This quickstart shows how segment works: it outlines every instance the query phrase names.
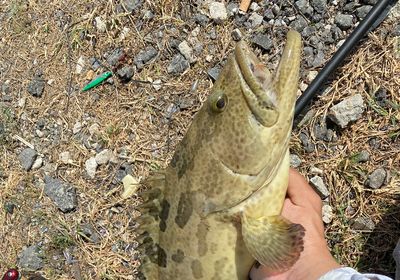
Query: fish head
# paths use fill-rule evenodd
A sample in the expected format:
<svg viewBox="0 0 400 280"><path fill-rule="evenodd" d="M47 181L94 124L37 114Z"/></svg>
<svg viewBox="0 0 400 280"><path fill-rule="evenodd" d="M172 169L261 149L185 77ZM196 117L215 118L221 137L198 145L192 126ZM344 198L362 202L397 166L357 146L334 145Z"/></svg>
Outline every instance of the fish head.
<svg viewBox="0 0 400 280"><path fill-rule="evenodd" d="M235 189L234 185L219 197L210 197L214 205L213 209L225 209L241 202L253 192L259 189L272 175L287 151L291 130L298 83L301 46L300 34L294 31L288 31L287 40L278 68L272 74L243 41L237 43L234 53L229 58L213 87L211 94L202 109L204 119L203 126L207 126L208 140L206 144L214 163L221 165L223 169L217 175L220 182L232 182L232 178L236 178L239 187L244 182L248 188L244 189Z"/></svg>

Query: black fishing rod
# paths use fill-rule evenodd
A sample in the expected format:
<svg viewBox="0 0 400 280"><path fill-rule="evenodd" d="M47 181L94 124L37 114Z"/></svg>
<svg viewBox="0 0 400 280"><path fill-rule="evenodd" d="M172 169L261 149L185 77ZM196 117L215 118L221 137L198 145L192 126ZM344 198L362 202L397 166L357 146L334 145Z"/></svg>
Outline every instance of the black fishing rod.
<svg viewBox="0 0 400 280"><path fill-rule="evenodd" d="M390 9L391 6L397 2L397 0L379 0L373 7L364 19L359 24L345 41L326 65L318 74L305 91L296 101L295 110L295 118L299 116L300 114L315 96L320 94L320 90L326 80L337 68L345 59L356 44L372 29L379 25L386 17L387 13Z"/></svg>

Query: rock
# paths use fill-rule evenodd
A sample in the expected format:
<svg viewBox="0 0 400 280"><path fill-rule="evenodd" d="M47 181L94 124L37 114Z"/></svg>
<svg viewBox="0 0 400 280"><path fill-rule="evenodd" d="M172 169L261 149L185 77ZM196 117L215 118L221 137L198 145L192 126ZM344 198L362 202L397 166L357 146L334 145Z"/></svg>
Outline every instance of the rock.
<svg viewBox="0 0 400 280"><path fill-rule="evenodd" d="M315 78L318 74L318 71L309 71L307 75L307 79L308 83L311 83Z"/></svg>
<svg viewBox="0 0 400 280"><path fill-rule="evenodd" d="M71 158L70 152L66 151L67 152L61 152L59 155L59 159L62 163L67 164L71 164L73 162Z"/></svg>
<svg viewBox="0 0 400 280"><path fill-rule="evenodd" d="M136 193L140 185L139 182L139 180L132 176L128 174L122 180L122 184L123 182L124 189L121 195L122 199L126 199L130 197Z"/></svg>
<svg viewBox="0 0 400 280"><path fill-rule="evenodd" d="M237 28L233 30L231 34L231 35L233 39L233 40L238 41L240 41L241 40L243 36L241 32L238 28Z"/></svg>
<svg viewBox="0 0 400 280"><path fill-rule="evenodd" d="M125 66L117 70L117 74L120 79L122 82L126 82L130 81L134 74L134 68L131 66Z"/></svg>
<svg viewBox="0 0 400 280"><path fill-rule="evenodd" d="M184 40L178 45L178 49L183 56L190 62L188 63L193 63L197 60L196 59L193 54L193 49L191 48L186 40Z"/></svg>
<svg viewBox="0 0 400 280"><path fill-rule="evenodd" d="M43 158L39 156L38 156L34 162L31 168L32 170L36 170L40 168L41 166L42 168L43 162Z"/></svg>
<svg viewBox="0 0 400 280"><path fill-rule="evenodd" d="M295 31L301 32L306 28L308 24L306 20L302 17L298 17L297 19L293 21L290 25L291 28L297 30Z"/></svg>
<svg viewBox="0 0 400 280"><path fill-rule="evenodd" d="M33 271L41 269L43 266L43 260L41 256L40 248L36 245L31 245L22 251L18 257L18 267L21 269L29 270L33 270Z"/></svg>
<svg viewBox="0 0 400 280"><path fill-rule="evenodd" d="M136 11L142 4L143 0L125 0L124 3L124 7L125 7L127 11L131 13Z"/></svg>
<svg viewBox="0 0 400 280"><path fill-rule="evenodd" d="M95 17L95 23L96 27L99 32L103 33L105 32L107 27L105 22L104 22L100 16L96 16L98 17Z"/></svg>
<svg viewBox="0 0 400 280"><path fill-rule="evenodd" d="M369 175L367 180L366 181L366 185L371 188L376 189L380 188L385 182L385 181L387 174L386 170L383 168L380 168L376 169Z"/></svg>
<svg viewBox="0 0 400 280"><path fill-rule="evenodd" d="M360 163L369 161L370 157L370 155L368 151L366 150L362 150L362 151L356 154L351 157L352 161L357 163L362 162Z"/></svg>
<svg viewBox="0 0 400 280"><path fill-rule="evenodd" d="M188 61L185 58L185 57L180 54L176 54L172 59L170 63L167 68L167 72L170 74L178 74L182 73L187 69L188 69L190 65Z"/></svg>
<svg viewBox="0 0 400 280"><path fill-rule="evenodd" d="M352 27L353 25L353 17L354 16L350 15L340 13L335 17L334 21L340 29L345 30L346 30Z"/></svg>
<svg viewBox="0 0 400 280"><path fill-rule="evenodd" d="M361 116L365 108L363 99L360 94L356 94L356 95L349 97L345 99L341 102L331 107L329 110L328 116L331 120L342 128L346 127L350 122L358 120Z"/></svg>
<svg viewBox="0 0 400 280"><path fill-rule="evenodd" d="M313 9L310 5L310 4L308 0L300 0L295 2L295 6L299 9L302 14L306 16L311 16L313 13Z"/></svg>
<svg viewBox="0 0 400 280"><path fill-rule="evenodd" d="M275 17L275 16L271 9L266 9L264 12L264 18L269 21L269 20L273 20Z"/></svg>
<svg viewBox="0 0 400 280"><path fill-rule="evenodd" d="M96 170L98 165L96 159L93 157L92 157L87 160L86 160L85 164L85 168L87 173L89 177L93 179L95 176Z"/></svg>
<svg viewBox="0 0 400 280"><path fill-rule="evenodd" d="M263 16L259 15L259 14L255 12L251 14L248 20L252 28L254 28L262 24L263 20Z"/></svg>
<svg viewBox="0 0 400 280"><path fill-rule="evenodd" d="M77 121L74 125L74 126L72 130L73 134L76 134L80 132L83 126L81 122Z"/></svg>
<svg viewBox="0 0 400 280"><path fill-rule="evenodd" d="M270 50L273 46L273 42L268 35L264 34L257 34L251 38L251 42L266 51Z"/></svg>
<svg viewBox="0 0 400 280"><path fill-rule="evenodd" d="M144 68L145 64L147 63L157 56L158 52L153 46L149 46L142 50L138 53L134 59L134 62L137 68L140 69Z"/></svg>
<svg viewBox="0 0 400 280"><path fill-rule="evenodd" d="M121 164L120 168L117 170L113 179L113 183L116 184L117 184L121 183L124 177L129 174L132 174L133 170L133 169L132 165L125 163L123 164Z"/></svg>
<svg viewBox="0 0 400 280"><path fill-rule="evenodd" d="M302 161L300 157L298 155L294 154L290 154L290 166L294 168L298 168L301 165Z"/></svg>
<svg viewBox="0 0 400 280"><path fill-rule="evenodd" d="M157 91L159 91L162 87L162 81L159 79L157 79L153 81L152 84L153 88Z"/></svg>
<svg viewBox="0 0 400 280"><path fill-rule="evenodd" d="M37 152L34 150L30 148L24 148L26 149L22 150L18 157L21 165L24 170L29 171L32 167L37 157Z"/></svg>
<svg viewBox="0 0 400 280"><path fill-rule="evenodd" d="M310 174L321 175L322 177L323 173L323 170L314 166L311 166L310 169Z"/></svg>
<svg viewBox="0 0 400 280"><path fill-rule="evenodd" d="M261 9L260 5L255 2L252 2L250 5L249 10L252 11L256 12L257 11Z"/></svg>
<svg viewBox="0 0 400 280"><path fill-rule="evenodd" d="M325 12L327 8L327 0L311 0L310 3L312 7L313 7L316 12L321 13Z"/></svg>
<svg viewBox="0 0 400 280"><path fill-rule="evenodd" d="M308 135L302 132L299 136L300 140L302 143L305 151L309 153L313 152L315 150L315 146L311 141Z"/></svg>
<svg viewBox="0 0 400 280"><path fill-rule="evenodd" d="M93 136L97 134L98 132L99 134L99 131L100 127L98 123L94 123L88 128L90 129L88 129L91 136Z"/></svg>
<svg viewBox="0 0 400 280"><path fill-rule="evenodd" d="M216 65L218 66L216 66L212 68L207 71L208 76L214 81L217 80L218 77L221 71L222 70L220 66Z"/></svg>
<svg viewBox="0 0 400 280"><path fill-rule="evenodd" d="M230 1L229 2L227 5L227 12L229 17L233 16L237 14L238 14L239 10L239 6L238 3Z"/></svg>
<svg viewBox="0 0 400 280"><path fill-rule="evenodd" d="M91 67L93 71L94 71L98 70L101 66L100 62L94 57L90 57L92 58L89 58L90 67Z"/></svg>
<svg viewBox="0 0 400 280"><path fill-rule="evenodd" d="M329 191L325 185L322 178L319 176L315 176L310 179L310 183L321 197L321 199L324 199L328 197L330 193L329 192Z"/></svg>
<svg viewBox="0 0 400 280"><path fill-rule="evenodd" d="M212 28L209 33L210 39L214 40L217 39L217 32L215 28Z"/></svg>
<svg viewBox="0 0 400 280"><path fill-rule="evenodd" d="M331 206L326 204L322 206L322 218L323 222L327 224L332 222L333 216L333 211Z"/></svg>
<svg viewBox="0 0 400 280"><path fill-rule="evenodd" d="M214 2L214 1L209 4L209 8L210 18L214 20L215 21L219 22L224 20L227 19L227 11L225 6L224 3L218 2Z"/></svg>
<svg viewBox="0 0 400 280"><path fill-rule="evenodd" d="M45 176L44 180L45 182L44 192L56 205L62 212L66 213L74 210L77 206L77 200L75 187L74 187L69 184L58 179L55 179L49 176Z"/></svg>
<svg viewBox="0 0 400 280"><path fill-rule="evenodd" d="M40 73L38 74L36 74L33 79L28 85L27 90L32 96L37 97L41 97L43 93L46 82L42 77L42 74Z"/></svg>
<svg viewBox="0 0 400 280"><path fill-rule="evenodd" d="M365 18L365 17L369 12L372 8L372 6L368 5L364 5L366 6L362 6L356 9L356 13L357 17L361 20Z"/></svg>
<svg viewBox="0 0 400 280"><path fill-rule="evenodd" d="M302 37L309 38L307 37L311 37L310 36L315 34L317 30L316 30L315 26L306 26L301 32Z"/></svg>
<svg viewBox="0 0 400 280"><path fill-rule="evenodd" d="M350 222L351 228L355 230L366 230L370 231L374 230L375 226L375 224L370 217L365 216L361 216L354 219Z"/></svg>
<svg viewBox="0 0 400 280"><path fill-rule="evenodd" d="M209 18L205 15L198 13L194 15L194 21L198 24L202 26L206 26L208 23L209 22Z"/></svg>
<svg viewBox="0 0 400 280"><path fill-rule="evenodd" d="M325 56L323 50L319 49L318 48L317 53L314 57L314 59L312 63L313 68L314 67L318 67L322 66L325 60Z"/></svg>
<svg viewBox="0 0 400 280"><path fill-rule="evenodd" d="M82 237L82 234L85 238L85 241L89 241L93 243L100 243L101 238L100 237L100 236L92 225L88 223L86 223L81 225L80 226L80 233Z"/></svg>
<svg viewBox="0 0 400 280"><path fill-rule="evenodd" d="M107 164L114 156L113 152L110 150L108 149L106 149L102 151L95 156L96 163L99 165Z"/></svg>
<svg viewBox="0 0 400 280"><path fill-rule="evenodd" d="M400 24L396 24L392 30L392 35L395 36L400 36Z"/></svg>
<svg viewBox="0 0 400 280"><path fill-rule="evenodd" d="M107 56L107 61L110 66L116 66L117 64L122 58L125 54L123 49L121 48L115 48L111 54Z"/></svg>

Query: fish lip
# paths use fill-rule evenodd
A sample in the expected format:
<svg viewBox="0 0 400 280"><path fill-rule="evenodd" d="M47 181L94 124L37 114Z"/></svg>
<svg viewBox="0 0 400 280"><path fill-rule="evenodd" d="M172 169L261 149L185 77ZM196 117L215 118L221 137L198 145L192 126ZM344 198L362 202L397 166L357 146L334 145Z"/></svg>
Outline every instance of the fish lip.
<svg viewBox="0 0 400 280"><path fill-rule="evenodd" d="M246 44L244 41L239 41L236 46L234 54L234 62L238 70L238 74L241 82L242 92L248 105L248 106L256 120L265 127L270 127L275 124L279 115L277 108L277 97L274 89L273 88L273 78L272 76L266 67L257 57Z"/></svg>

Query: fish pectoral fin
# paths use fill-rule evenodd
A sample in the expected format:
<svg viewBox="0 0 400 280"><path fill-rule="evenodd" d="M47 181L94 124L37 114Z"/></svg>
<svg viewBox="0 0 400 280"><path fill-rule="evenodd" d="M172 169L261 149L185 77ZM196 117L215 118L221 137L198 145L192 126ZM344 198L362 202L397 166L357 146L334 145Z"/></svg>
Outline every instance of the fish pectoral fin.
<svg viewBox="0 0 400 280"><path fill-rule="evenodd" d="M284 272L293 266L300 256L303 249L305 229L302 225L292 223L280 215L277 216L261 217L256 218L247 216L245 213L242 220L242 235L247 248L252 256L260 263L275 272Z"/></svg>

